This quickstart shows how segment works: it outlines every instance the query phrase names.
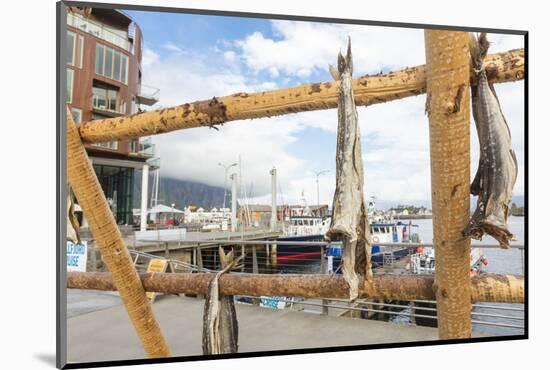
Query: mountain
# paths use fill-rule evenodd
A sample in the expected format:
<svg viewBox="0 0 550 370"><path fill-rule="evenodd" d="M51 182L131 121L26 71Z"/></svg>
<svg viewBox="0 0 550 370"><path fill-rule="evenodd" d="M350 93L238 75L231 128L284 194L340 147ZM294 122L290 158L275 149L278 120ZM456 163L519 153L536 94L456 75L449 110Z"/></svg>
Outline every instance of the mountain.
<svg viewBox="0 0 550 370"><path fill-rule="evenodd" d="M159 188L159 203L167 205L174 203L176 208L182 209L188 205L193 204L204 208L221 207L223 203L224 189L221 187L217 187L191 181L188 181L165 177L161 177ZM139 208L141 203L141 171L135 171L134 180L134 196L133 200L134 208ZM149 194L151 194L153 179L151 175L148 182L149 190ZM230 206L230 190L226 197L226 207ZM147 203L150 204L150 198Z"/></svg>

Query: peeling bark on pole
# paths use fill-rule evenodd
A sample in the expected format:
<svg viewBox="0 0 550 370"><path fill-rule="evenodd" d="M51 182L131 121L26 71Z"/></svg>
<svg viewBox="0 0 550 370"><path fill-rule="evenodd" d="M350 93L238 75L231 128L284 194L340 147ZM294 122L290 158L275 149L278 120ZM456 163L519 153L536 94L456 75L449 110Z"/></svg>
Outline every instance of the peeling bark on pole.
<svg viewBox="0 0 550 370"><path fill-rule="evenodd" d="M321 274L294 275L290 274L279 275L267 274L231 274L220 277L220 293L226 295L277 296L316 298L349 298L349 287L342 276ZM432 288L435 277L428 275L374 275L374 290L360 289L360 297L390 300L410 300L419 299L432 300L436 298ZM472 278L472 302L493 302L524 303L524 276L487 274ZM188 294L205 295L213 273L174 274L166 273L141 273L140 278L146 291L173 294ZM116 290L110 273L98 272L68 272L67 288L76 289L90 289L111 291Z"/></svg>
<svg viewBox="0 0 550 370"><path fill-rule="evenodd" d="M111 118L83 123L80 127L80 134L83 142L92 143L134 138L196 127L206 127L231 121L274 116L300 112L333 108L337 107L339 84L335 82L322 82L271 91L254 93L238 93L230 96L183 104L178 106L157 111L141 113L125 117ZM382 75L366 76L353 80L353 88L356 105L369 105L386 102L425 93L426 87L426 67L422 65ZM516 49L506 52L490 55L484 60L490 84L524 79L524 49Z"/></svg>
<svg viewBox="0 0 550 370"><path fill-rule="evenodd" d="M427 78L427 99L426 108L429 118L432 203L436 266L434 287L438 310L438 327L440 339L468 338L471 336L470 239L463 237L461 233L468 223L469 218L470 186L470 90L469 86L470 80L469 36L466 32L426 30L425 35Z"/></svg>
<svg viewBox="0 0 550 370"><path fill-rule="evenodd" d="M147 355L154 358L170 356L170 351L154 315L150 304L133 263L116 223L83 145L69 109L67 109L67 170L69 182L89 223L93 235L96 240L104 262L111 273L113 283L119 292L134 327Z"/></svg>

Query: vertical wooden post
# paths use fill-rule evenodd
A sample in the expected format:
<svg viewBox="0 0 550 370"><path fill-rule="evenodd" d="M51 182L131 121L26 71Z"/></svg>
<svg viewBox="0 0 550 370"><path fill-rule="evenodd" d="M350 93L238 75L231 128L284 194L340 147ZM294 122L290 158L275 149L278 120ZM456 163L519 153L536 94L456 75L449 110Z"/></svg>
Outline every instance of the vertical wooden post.
<svg viewBox="0 0 550 370"><path fill-rule="evenodd" d="M165 357L170 356L170 351L161 331L143 287L127 248L124 243L122 237L84 147L69 109L67 107L67 172L69 182L89 223L91 230L106 266L112 274L113 279L127 312L147 355L151 357Z"/></svg>
<svg viewBox="0 0 550 370"><path fill-rule="evenodd" d="M252 273L254 274L258 274L259 272L258 262L257 255L257 247L258 246L254 245L252 247Z"/></svg>
<svg viewBox="0 0 550 370"><path fill-rule="evenodd" d="M272 267L277 268L278 261L277 260L277 243L276 245L275 243L271 245L270 256L270 262Z"/></svg>
<svg viewBox="0 0 550 370"><path fill-rule="evenodd" d="M246 253L245 250L245 244L241 245L241 251L242 261L242 265L241 272L245 272L245 265L246 267L245 258Z"/></svg>
<svg viewBox="0 0 550 370"><path fill-rule="evenodd" d="M328 265L326 260L325 251L326 251L325 247L321 246L320 248L321 252L320 271L321 274L328 274ZM329 300L326 299L322 299L322 315L328 315L329 307L328 309Z"/></svg>
<svg viewBox="0 0 550 370"><path fill-rule="evenodd" d="M200 244L198 244L196 248L196 257L197 263L196 261L197 266L201 269L203 269L204 265L203 267L202 251L200 247Z"/></svg>
<svg viewBox="0 0 550 370"><path fill-rule="evenodd" d="M470 91L469 87L470 71L469 36L467 32L425 30L425 39L427 78L427 99L426 108L429 118L432 204L436 266L434 288L437 297L439 339L469 338L471 334L471 318L470 239L462 236L461 232L467 225L470 214Z"/></svg>

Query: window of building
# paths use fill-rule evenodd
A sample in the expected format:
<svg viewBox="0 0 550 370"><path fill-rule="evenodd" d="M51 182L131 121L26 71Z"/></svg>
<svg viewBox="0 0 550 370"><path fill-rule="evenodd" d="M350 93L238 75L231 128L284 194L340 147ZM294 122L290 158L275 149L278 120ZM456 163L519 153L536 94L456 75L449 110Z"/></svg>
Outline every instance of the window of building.
<svg viewBox="0 0 550 370"><path fill-rule="evenodd" d="M122 79L120 77L121 59L121 55L122 54L114 52L113 74L113 79L118 80Z"/></svg>
<svg viewBox="0 0 550 370"><path fill-rule="evenodd" d="M72 65L74 65L75 55L75 45L76 37L75 33L68 31L67 32L67 64Z"/></svg>
<svg viewBox="0 0 550 370"><path fill-rule="evenodd" d="M96 143L90 145L97 147L104 148L105 148L113 150L118 150L118 141L112 141L108 142ZM109 117L94 113L92 113L92 120L99 120L104 119Z"/></svg>
<svg viewBox="0 0 550 370"><path fill-rule="evenodd" d="M67 69L67 103L72 103L73 83L73 78L74 72L72 69L68 68Z"/></svg>
<svg viewBox="0 0 550 370"><path fill-rule="evenodd" d="M101 75L103 74L104 66L104 48L101 44L96 44L96 57L95 68L96 74L100 74Z"/></svg>
<svg viewBox="0 0 550 370"><path fill-rule="evenodd" d="M118 112L117 105L117 98L118 90L113 88L97 85L93 85L93 95L92 99L93 107L98 109Z"/></svg>
<svg viewBox="0 0 550 370"><path fill-rule="evenodd" d="M112 78L112 74L113 54L114 50L110 48L105 47L105 55L104 70L102 74L106 77L111 78Z"/></svg>
<svg viewBox="0 0 550 370"><path fill-rule="evenodd" d="M111 142L96 143L92 144L93 146L110 149L114 150L118 150L118 142L116 141L109 141Z"/></svg>
<svg viewBox="0 0 550 370"><path fill-rule="evenodd" d="M77 108L71 108L71 110L73 118L74 121L77 125L81 123L82 119L82 110Z"/></svg>
<svg viewBox="0 0 550 370"><path fill-rule="evenodd" d="M79 59L78 66L80 68L82 68L83 64L84 43L84 37L80 35L78 37L79 41L79 45L78 50L79 50L78 55L78 61Z"/></svg>
<svg viewBox="0 0 550 370"><path fill-rule="evenodd" d="M97 74L113 79L127 84L128 56L114 49L97 43L96 48L96 67L95 69Z"/></svg>

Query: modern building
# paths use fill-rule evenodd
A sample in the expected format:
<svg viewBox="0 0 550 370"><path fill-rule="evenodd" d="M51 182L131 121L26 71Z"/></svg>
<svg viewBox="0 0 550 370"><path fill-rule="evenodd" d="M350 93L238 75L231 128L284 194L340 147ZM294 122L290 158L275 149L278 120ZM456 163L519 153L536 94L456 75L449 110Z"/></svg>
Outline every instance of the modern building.
<svg viewBox="0 0 550 370"><path fill-rule="evenodd" d="M68 7L67 22L67 97L76 125L86 121L128 115L142 111L142 105L152 106L158 102L159 90L142 85L142 71L141 64L143 48L143 37L139 26L124 12L113 9L101 9L82 7ZM86 144L86 148L102 187L119 224L133 224L132 210L133 206L134 171L143 169L146 164L153 165L154 147L149 138L139 140L125 140L94 144Z"/></svg>

